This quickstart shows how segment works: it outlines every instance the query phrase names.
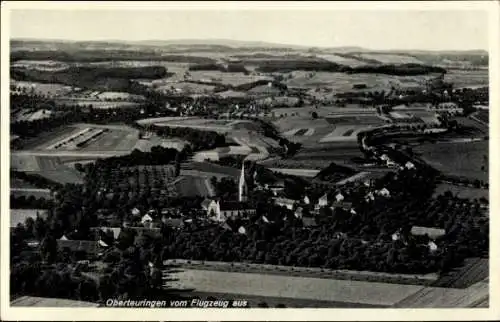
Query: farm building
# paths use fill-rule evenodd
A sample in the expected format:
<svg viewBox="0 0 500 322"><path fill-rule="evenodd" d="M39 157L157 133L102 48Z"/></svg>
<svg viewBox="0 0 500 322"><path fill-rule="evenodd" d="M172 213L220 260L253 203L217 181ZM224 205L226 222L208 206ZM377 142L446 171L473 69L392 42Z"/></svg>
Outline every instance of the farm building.
<svg viewBox="0 0 500 322"><path fill-rule="evenodd" d="M280 206L285 207L291 210L292 210L297 203L297 201L292 199L284 198L273 198L274 202L274 204Z"/></svg>
<svg viewBox="0 0 500 322"><path fill-rule="evenodd" d="M207 215L215 221L224 222L227 218L241 216L248 214L253 214L257 211L245 203L241 202L227 202L216 200L212 200L207 210Z"/></svg>
<svg viewBox="0 0 500 322"><path fill-rule="evenodd" d="M425 227L417 226L413 226L411 229L411 234L415 236L423 236L428 235L430 239L434 239L438 238L442 236L446 233L444 229L434 228Z"/></svg>

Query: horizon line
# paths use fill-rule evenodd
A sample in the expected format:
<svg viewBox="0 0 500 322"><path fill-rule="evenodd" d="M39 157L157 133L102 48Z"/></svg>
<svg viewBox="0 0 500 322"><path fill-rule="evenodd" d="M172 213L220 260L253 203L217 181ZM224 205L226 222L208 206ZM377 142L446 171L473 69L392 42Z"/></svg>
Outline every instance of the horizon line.
<svg viewBox="0 0 500 322"><path fill-rule="evenodd" d="M20 37L10 38L9 42L14 41L29 41L52 42L62 42L77 43L81 42L108 43L115 43L122 44L148 42L172 42L164 45L183 45L180 43L175 44L175 41L209 41L213 42L220 41L224 41L246 43L260 43L264 45L266 44L282 48L287 48L298 47L303 50L312 49L328 49L355 48L366 51L373 51L410 52L414 51L427 52L465 52L482 51L489 54L489 49L480 48L464 49L422 49L378 48L371 48L360 45L332 46L325 46L277 43L267 41L234 39L226 38L209 38L205 39L195 38L181 38L159 39L146 39L136 40L114 39L84 39L54 38L21 37ZM235 48L243 48L241 47L224 44L206 44L209 45L217 45ZM204 43L193 43L190 45L201 45Z"/></svg>

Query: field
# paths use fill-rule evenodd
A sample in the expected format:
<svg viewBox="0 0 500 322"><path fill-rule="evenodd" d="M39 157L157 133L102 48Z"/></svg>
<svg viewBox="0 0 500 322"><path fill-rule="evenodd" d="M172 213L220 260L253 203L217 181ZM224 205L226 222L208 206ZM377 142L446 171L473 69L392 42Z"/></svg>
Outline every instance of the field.
<svg viewBox="0 0 500 322"><path fill-rule="evenodd" d="M451 143L427 144L415 147L414 151L418 153L422 159L437 169L445 174L468 177L466 178L482 180L488 183L488 173L481 170L481 167L484 163L484 156L488 156L488 145L489 141L478 141L480 142L460 143Z"/></svg>
<svg viewBox="0 0 500 322"><path fill-rule="evenodd" d="M165 148L173 148L181 152L188 142L184 140L176 138L161 138L155 135L147 139L142 139L138 140L134 148L144 152L149 152L153 146L161 146Z"/></svg>
<svg viewBox="0 0 500 322"><path fill-rule="evenodd" d="M180 196L199 196L210 197L215 195L214 191L212 186L208 178L199 177L193 176L182 176L176 181L175 186Z"/></svg>
<svg viewBox="0 0 500 322"><path fill-rule="evenodd" d="M235 168L225 166L221 166L216 164L203 162L204 163L198 162L192 162L190 163L183 163L181 167L181 175L184 176L204 176L208 177L215 176L219 177L223 176L228 177L238 178L240 174L240 170Z"/></svg>
<svg viewBox="0 0 500 322"><path fill-rule="evenodd" d="M38 213L40 217L44 218L48 215L46 210L36 209L11 209L10 212L10 227L16 227L19 223L24 224L24 223L27 218L31 218L36 219Z"/></svg>
<svg viewBox="0 0 500 322"><path fill-rule="evenodd" d="M203 130L220 132L224 133L229 131L233 128L229 124L234 121L228 120L224 120L206 119L194 117L190 117L188 118L170 118L164 121L160 119L153 123L158 126L179 127L183 127ZM142 124L146 124L149 123L145 120L142 120ZM138 122L141 124L141 121Z"/></svg>
<svg viewBox="0 0 500 322"><path fill-rule="evenodd" d="M294 71L291 78L286 80L287 86L292 87L309 88L314 89L319 87L332 90L334 93L364 91L374 91L389 90L392 85L402 88L415 87L423 86L424 81L437 75L407 76L408 77L376 74L353 74L322 72L302 72ZM365 84L367 88L358 90L352 87L356 84Z"/></svg>
<svg viewBox="0 0 500 322"><path fill-rule="evenodd" d="M336 63L354 67L357 66L364 65L365 63L359 60L352 58L343 57L335 54L318 54L320 55L316 55L316 57L330 61Z"/></svg>
<svg viewBox="0 0 500 322"><path fill-rule="evenodd" d="M44 133L39 137L33 140L23 148L38 151L72 151L76 150L81 151L131 151L134 147L138 140L138 130L132 128L127 126L104 126L89 124L79 124L65 127L61 127L51 132Z"/></svg>
<svg viewBox="0 0 500 322"><path fill-rule="evenodd" d="M325 143L314 146L302 148L297 154L290 158L290 160L298 161L302 161L306 164L310 163L313 164L319 163L324 164L325 167L333 162L343 165L348 165L352 164L351 159L355 157L362 157L362 154L356 142L337 142L333 143Z"/></svg>
<svg viewBox="0 0 500 322"><path fill-rule="evenodd" d="M59 97L64 96L74 91L73 87L62 84L52 83L39 83L35 82L19 81L11 80L10 85L15 88L14 92L21 93L25 92L29 93L33 92L34 94L53 97Z"/></svg>
<svg viewBox="0 0 500 322"><path fill-rule="evenodd" d="M454 195L458 196L459 198L476 199L485 198L489 201L489 191L486 189L458 186L444 183L438 185L435 191L435 196L442 194L447 191L450 191Z"/></svg>
<svg viewBox="0 0 500 322"><path fill-rule="evenodd" d="M16 197L16 198L23 197L28 198L32 196L38 199L43 198L47 200L52 199L53 197L50 190L49 189L27 188L11 188L10 191L10 195Z"/></svg>
<svg viewBox="0 0 500 322"><path fill-rule="evenodd" d="M61 105L75 105L83 107L88 107L90 106L95 109L102 109L123 108L131 108L139 106L139 103L135 102L119 101L115 102L111 102L89 99L73 99L61 98L56 101L56 104Z"/></svg>
<svg viewBox="0 0 500 322"><path fill-rule="evenodd" d="M320 143L335 142L342 142L346 141L353 142L357 142L357 135L358 133L371 127L372 126L360 125L340 125L333 127L333 131L319 140Z"/></svg>
<svg viewBox="0 0 500 322"><path fill-rule="evenodd" d="M35 297L29 296L23 296L10 302L10 306L17 307L38 307L43 308L52 307L56 308L67 307L75 308L88 307L98 307L98 303L80 301L64 299L54 298Z"/></svg>
<svg viewBox="0 0 500 322"><path fill-rule="evenodd" d="M23 121L32 121L51 117L53 113L52 111L45 109L39 109L37 110L22 110L15 114L17 115L11 115L11 119L16 122Z"/></svg>
<svg viewBox="0 0 500 322"><path fill-rule="evenodd" d="M390 54L368 53L364 53L359 55L359 57L366 59L375 60L383 64L424 64L423 62L414 57L405 55Z"/></svg>
<svg viewBox="0 0 500 322"><path fill-rule="evenodd" d="M11 168L18 170L40 175L47 178L60 183L82 183L82 177L80 173L74 169L64 164L64 163L58 156L40 156L25 154L11 154L10 163L11 161Z"/></svg>
<svg viewBox="0 0 500 322"><path fill-rule="evenodd" d="M442 288L438 287L426 287L400 302L395 304L394 307L399 308L455 308L460 307L462 308L475 306L478 303L482 302L489 297L489 289L488 282L481 281L465 289Z"/></svg>
<svg viewBox="0 0 500 322"><path fill-rule="evenodd" d="M216 271L187 269L173 275L181 281L173 285L183 288L193 288L197 291L246 295L304 299L348 303L364 305L390 306L422 289L423 286L390 284L384 283L338 280L279 275L275 275L248 273L222 272Z"/></svg>
<svg viewBox="0 0 500 322"><path fill-rule="evenodd" d="M484 70L466 70L450 69L445 75L444 81L449 82L453 82L455 88L470 87L479 87L488 86L489 82L488 70L482 69Z"/></svg>

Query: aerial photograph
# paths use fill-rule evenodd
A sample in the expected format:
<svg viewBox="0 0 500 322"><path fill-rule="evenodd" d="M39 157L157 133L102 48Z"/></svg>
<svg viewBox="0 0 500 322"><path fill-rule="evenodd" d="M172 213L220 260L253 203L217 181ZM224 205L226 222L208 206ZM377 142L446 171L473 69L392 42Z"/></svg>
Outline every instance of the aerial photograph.
<svg viewBox="0 0 500 322"><path fill-rule="evenodd" d="M10 12L9 110L10 114L10 215L9 292L10 307L265 308L489 308L489 67L488 14L483 10L361 11L231 9L220 10L186 9L155 10L145 7L140 10L112 9L60 10L17 9Z"/></svg>

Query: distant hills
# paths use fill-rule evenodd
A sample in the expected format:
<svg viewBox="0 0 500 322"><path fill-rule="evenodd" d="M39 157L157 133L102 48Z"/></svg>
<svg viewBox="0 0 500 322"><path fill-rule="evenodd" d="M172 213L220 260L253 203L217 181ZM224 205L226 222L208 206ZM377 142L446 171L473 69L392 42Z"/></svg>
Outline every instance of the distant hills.
<svg viewBox="0 0 500 322"><path fill-rule="evenodd" d="M11 39L11 50L24 50L28 47L32 47L35 49L59 48L63 50L70 48L79 49L83 49L87 47L90 49L114 48L121 49L143 48L172 50L176 51L181 50L207 50L226 51L273 50L296 51L305 51L323 53L355 53L404 54L459 55L488 55L488 52L484 50L421 50L417 49L413 50L399 50L395 49L387 50L376 50L367 48L352 46L338 47L312 47L297 45L272 43L257 41L247 41L224 39L189 39L126 41L120 40L92 41L78 41L47 39Z"/></svg>

